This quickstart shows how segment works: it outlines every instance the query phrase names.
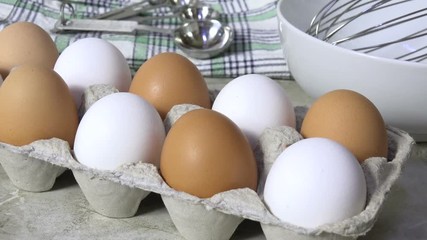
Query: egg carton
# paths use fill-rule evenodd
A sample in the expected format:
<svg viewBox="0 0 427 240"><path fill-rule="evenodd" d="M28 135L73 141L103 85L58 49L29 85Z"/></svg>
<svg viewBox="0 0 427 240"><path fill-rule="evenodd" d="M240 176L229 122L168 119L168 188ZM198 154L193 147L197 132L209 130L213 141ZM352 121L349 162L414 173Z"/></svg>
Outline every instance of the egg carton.
<svg viewBox="0 0 427 240"><path fill-rule="evenodd" d="M147 163L137 163L127 164L114 171L107 171L88 168L77 161L67 142L59 139L40 140L21 147L0 143L0 161L11 180L19 189L23 186L17 182L48 182L53 185L56 177L66 169L71 169L83 193L91 206L96 212L109 217L133 217L145 196L151 193L160 194L171 218L181 235L187 239L229 239L240 223L246 219L260 222L263 231L267 239L354 239L367 233L373 226L383 205L388 192L401 173L402 167L409 156L414 141L407 133L392 127L387 127L389 143L389 158L374 157L365 160L362 165L366 180L368 193L366 208L359 214L340 222L323 225L315 229L307 229L283 222L270 213L262 199L263 186L270 167L279 154L288 146L302 139L298 131L289 127L284 126L266 129L260 138L255 154L259 168L260 183L258 193L248 188L236 189L216 194L210 198L203 199L170 188L163 179L154 165ZM187 112L201 107L185 104L175 106L168 114L165 120L165 128L168 130L178 118ZM303 107L295 108L299 127L307 109ZM100 96L109 94L104 85L104 92ZM91 94L98 94L95 87ZM35 174L41 176L34 179ZM96 101L96 96L90 101Z"/></svg>

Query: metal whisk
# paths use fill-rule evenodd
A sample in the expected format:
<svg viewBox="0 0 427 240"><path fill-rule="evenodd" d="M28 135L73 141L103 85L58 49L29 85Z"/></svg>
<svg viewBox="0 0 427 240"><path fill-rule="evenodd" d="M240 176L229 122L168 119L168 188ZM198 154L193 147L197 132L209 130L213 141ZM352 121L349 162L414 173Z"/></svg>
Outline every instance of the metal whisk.
<svg viewBox="0 0 427 240"><path fill-rule="evenodd" d="M335 45L378 56L386 57L408 61L421 62L427 59L427 0L331 0L314 16L306 33Z"/></svg>

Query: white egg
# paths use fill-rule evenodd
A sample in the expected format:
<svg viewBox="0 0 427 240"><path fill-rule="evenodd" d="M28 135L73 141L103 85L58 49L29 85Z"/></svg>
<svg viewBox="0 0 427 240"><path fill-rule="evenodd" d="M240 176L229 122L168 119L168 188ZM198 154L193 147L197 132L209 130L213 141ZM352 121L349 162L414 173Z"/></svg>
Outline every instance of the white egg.
<svg viewBox="0 0 427 240"><path fill-rule="evenodd" d="M282 152L274 163L267 177L264 192L264 200L271 212L282 221L303 227L312 229L324 224L333 223L340 221L358 214L364 209L366 202L366 184L364 174L359 163L349 150L337 142L323 138L308 138L291 145Z"/></svg>
<svg viewBox="0 0 427 240"><path fill-rule="evenodd" d="M113 170L126 163L131 163L140 161L151 163L159 167L160 155L165 136L165 131L163 123L158 113L152 105L141 97L131 93L115 93L100 99L92 105L83 117L77 130L74 145L74 150L77 160L81 163L92 168L103 170Z"/></svg>
<svg viewBox="0 0 427 240"><path fill-rule="evenodd" d="M68 46L60 55L53 69L62 77L69 87L78 108L81 103L81 98L84 91L87 87L96 84L108 84L114 86L120 91L128 91L131 81L131 72L128 64L125 58L118 48L109 42L105 40L97 38L85 38L76 41Z"/></svg>
<svg viewBox="0 0 427 240"><path fill-rule="evenodd" d="M268 127L285 126L295 127L295 114L292 104L285 91L277 82L265 76L256 74L249 74L237 78L231 81L220 91L213 104L212 109L225 115L231 119L242 131L248 139L254 149L263 130Z"/></svg>

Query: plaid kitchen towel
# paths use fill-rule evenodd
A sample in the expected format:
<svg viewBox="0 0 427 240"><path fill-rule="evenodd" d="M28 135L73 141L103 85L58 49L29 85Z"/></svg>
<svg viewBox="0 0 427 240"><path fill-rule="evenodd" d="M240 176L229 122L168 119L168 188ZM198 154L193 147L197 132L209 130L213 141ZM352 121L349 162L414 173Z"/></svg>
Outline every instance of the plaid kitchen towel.
<svg viewBox="0 0 427 240"><path fill-rule="evenodd" d="M281 48L276 15L276 8L277 0L204 0L203 2L210 5L216 10L220 12L220 21L225 22L234 29L235 33L234 41L230 49L220 56L210 59L202 60L190 58L199 69L205 77L224 78L234 78L246 74L254 73L261 74L277 79L291 79ZM134 72L149 58L161 52L175 52L183 54L175 45L169 36L157 33L141 33L123 34L100 32L55 33L49 32L60 17L60 7L62 2L57 0L0 0L0 29L14 22L21 21L33 22L40 26L50 33L60 52L71 43L79 39L89 37L98 37L109 41L119 48L127 59L132 70ZM76 18L87 18L107 11L125 6L138 1L139 0L71 0ZM174 28L180 24L176 18L169 18L153 21L151 25L167 28ZM155 11L153 15L165 13L168 9L160 9ZM67 8L64 13L69 16L70 12Z"/></svg>

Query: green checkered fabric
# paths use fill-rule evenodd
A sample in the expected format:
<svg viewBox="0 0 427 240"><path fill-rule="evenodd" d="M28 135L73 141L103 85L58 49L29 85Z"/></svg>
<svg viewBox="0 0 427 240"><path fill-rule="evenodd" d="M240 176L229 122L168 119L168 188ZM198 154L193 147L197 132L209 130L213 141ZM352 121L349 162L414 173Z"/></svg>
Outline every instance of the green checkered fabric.
<svg viewBox="0 0 427 240"><path fill-rule="evenodd" d="M222 78L234 78L242 75L254 73L261 74L277 79L289 79L290 75L281 48L276 15L276 8L277 0L222 0L218 1L210 0L202 1L220 12L220 21L225 22L234 29L235 33L234 41L229 50L220 56L204 60L189 58L199 69L205 77ZM161 52L175 52L185 55L174 44L173 40L167 35L156 33L141 33L123 34L100 32L84 32L62 33L55 34L50 31L60 16L61 1L51 0L0 0L0 29L14 22L23 21L34 22L49 32L60 52L71 43L81 38L94 37L101 38L109 41L121 50L134 73L149 58ZM75 18L88 18L107 11L131 4L138 0L71 0L75 13ZM168 18L152 21L151 24L158 27L171 28L177 27L180 23L177 18ZM158 15L167 13L168 9L161 8L151 14ZM66 9L65 13L69 18L70 10Z"/></svg>

